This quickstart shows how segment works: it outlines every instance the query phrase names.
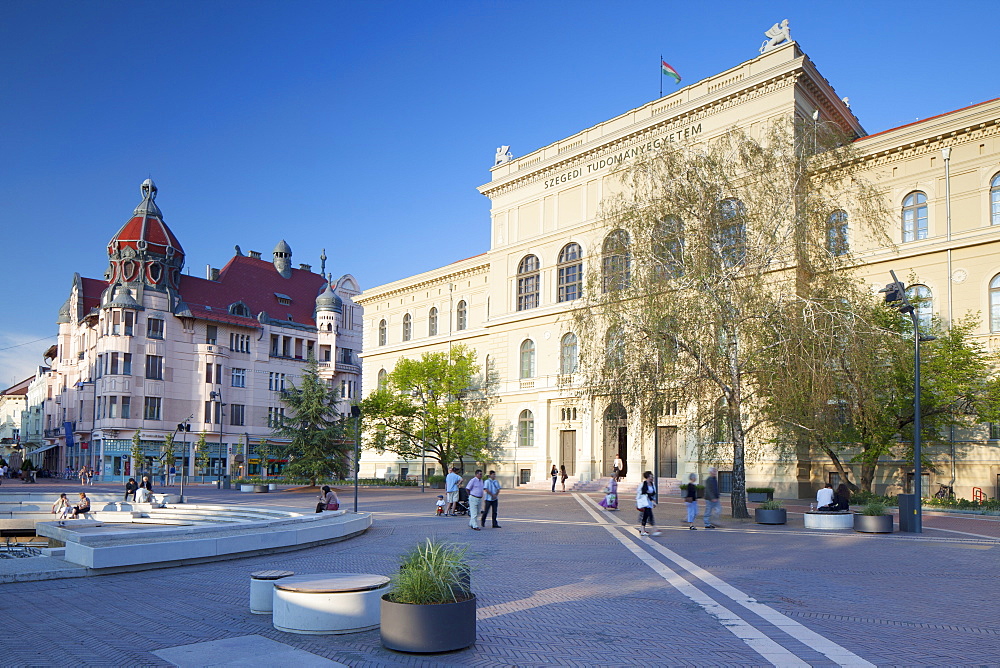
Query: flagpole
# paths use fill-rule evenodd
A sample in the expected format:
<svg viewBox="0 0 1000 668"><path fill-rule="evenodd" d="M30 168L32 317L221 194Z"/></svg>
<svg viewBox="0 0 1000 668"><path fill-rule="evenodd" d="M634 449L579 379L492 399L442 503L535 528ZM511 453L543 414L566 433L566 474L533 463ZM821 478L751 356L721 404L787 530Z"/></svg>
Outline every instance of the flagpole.
<svg viewBox="0 0 1000 668"><path fill-rule="evenodd" d="M663 97L663 88L662 84L663 78L662 80L663 74L663 65L662 67L663 57L661 53L661 63L658 67L660 74L660 88L659 97Z"/></svg>

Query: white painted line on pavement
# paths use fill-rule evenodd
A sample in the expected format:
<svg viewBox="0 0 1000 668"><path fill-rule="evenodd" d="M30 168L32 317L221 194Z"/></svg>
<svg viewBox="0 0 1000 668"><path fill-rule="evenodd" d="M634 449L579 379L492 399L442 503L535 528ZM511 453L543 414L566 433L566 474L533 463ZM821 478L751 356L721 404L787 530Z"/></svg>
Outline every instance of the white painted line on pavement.
<svg viewBox="0 0 1000 668"><path fill-rule="evenodd" d="M671 585L717 619L728 630L742 640L752 649L774 666L809 666L809 664L770 638L736 614L714 600L667 566L626 538L585 503L581 501L578 495L574 494L585 510L590 514L614 537L624 546Z"/></svg>
<svg viewBox="0 0 1000 668"><path fill-rule="evenodd" d="M768 606L761 603L685 558L654 541L644 543L696 577L737 603L753 612L800 642L823 654L841 666L862 666L876 668L873 664ZM584 508L610 529L607 523L608 517L596 513L592 507L597 504L587 496L573 494ZM615 521L619 526L628 524L616 517ZM623 537L618 539L624 543Z"/></svg>

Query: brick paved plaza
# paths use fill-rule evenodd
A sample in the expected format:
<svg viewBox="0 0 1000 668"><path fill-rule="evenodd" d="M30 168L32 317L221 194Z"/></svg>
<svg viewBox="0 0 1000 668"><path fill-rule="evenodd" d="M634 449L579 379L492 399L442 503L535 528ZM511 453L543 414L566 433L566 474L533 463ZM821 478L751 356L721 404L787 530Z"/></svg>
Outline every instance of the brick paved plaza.
<svg viewBox="0 0 1000 668"><path fill-rule="evenodd" d="M584 665L999 665L1000 645L996 576L1000 546L999 518L926 516L923 536L807 532L793 504L788 525L773 528L723 519L721 529L691 531L681 522L683 504L671 499L655 510L664 535L640 539L633 525L635 511L603 512L587 494L505 491L500 502L501 529L471 532L464 517L433 517L433 490L361 489L361 510L375 513L374 527L359 538L301 551L144 572L0 585L0 666L173 666L160 656L186 650L189 665L220 665L219 650L232 665L472 665L493 666ZM249 572L278 567L302 574L334 571L391 574L399 554L427 535L469 544L473 565L473 588L479 599L478 642L468 650L440 656L409 656L382 649L377 631L341 636L292 635L273 630L270 617L248 612ZM292 490L256 495L194 488L192 501L309 507L314 501L310 492ZM345 490L340 499L350 509L352 493Z"/></svg>

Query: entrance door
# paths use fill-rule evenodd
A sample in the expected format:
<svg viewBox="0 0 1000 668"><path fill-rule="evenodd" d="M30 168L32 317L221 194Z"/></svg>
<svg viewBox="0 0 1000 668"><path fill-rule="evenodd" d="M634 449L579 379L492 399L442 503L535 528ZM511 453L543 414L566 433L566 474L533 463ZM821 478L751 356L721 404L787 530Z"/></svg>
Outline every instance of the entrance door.
<svg viewBox="0 0 1000 668"><path fill-rule="evenodd" d="M567 474L571 476L575 475L576 447L576 430L560 431L560 464L565 465Z"/></svg>
<svg viewBox="0 0 1000 668"><path fill-rule="evenodd" d="M602 475L608 477L613 476L613 469L616 456L620 455L623 463L623 468L619 475L623 478L627 474L628 466L628 453L627 444L628 440L627 419L627 414L623 406L619 404L612 404L605 412L604 446L602 470Z"/></svg>
<svg viewBox="0 0 1000 668"><path fill-rule="evenodd" d="M657 434L659 454L659 475L666 478L675 478L677 474L677 428L669 426L657 426Z"/></svg>

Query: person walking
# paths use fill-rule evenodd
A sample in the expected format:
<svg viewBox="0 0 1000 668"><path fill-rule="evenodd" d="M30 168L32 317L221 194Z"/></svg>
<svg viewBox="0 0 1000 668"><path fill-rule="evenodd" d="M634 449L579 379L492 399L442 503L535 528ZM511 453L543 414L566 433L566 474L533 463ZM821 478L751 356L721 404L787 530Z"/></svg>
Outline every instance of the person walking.
<svg viewBox="0 0 1000 668"><path fill-rule="evenodd" d="M444 514L447 516L454 516L459 495L459 487L463 478L458 473L457 467L452 467L447 475L445 480L446 486L446 494L447 506Z"/></svg>
<svg viewBox="0 0 1000 668"><path fill-rule="evenodd" d="M565 465L560 465L560 469L559 473L561 484L561 491L566 493L566 488L565 483L568 476Z"/></svg>
<svg viewBox="0 0 1000 668"><path fill-rule="evenodd" d="M640 522L641 526L639 530L640 536L658 536L662 534L656 528L652 510L656 504L656 488L651 470L643 473L643 482L638 491L636 497L636 506L640 513ZM646 531L647 524L653 529L650 533Z"/></svg>
<svg viewBox="0 0 1000 668"><path fill-rule="evenodd" d="M615 478L612 478L605 490L606 496L598 503L606 510L610 511L617 510L618 506L618 500L617 495L618 487L618 483Z"/></svg>
<svg viewBox="0 0 1000 668"><path fill-rule="evenodd" d="M553 462L550 474L552 481L551 490L554 494L555 490L559 472L555 464Z"/></svg>
<svg viewBox="0 0 1000 668"><path fill-rule="evenodd" d="M718 527L712 523L712 516L720 513L719 491L717 475L717 469L711 466L708 471L708 476L705 480L704 491L705 507L703 519L705 528L710 530Z"/></svg>
<svg viewBox="0 0 1000 668"><path fill-rule="evenodd" d="M687 512L686 519L686 523L690 525L690 530L696 530L694 524L697 513L697 491L696 482L697 478L696 474L692 473L688 477L689 481L685 487L685 491L684 498Z"/></svg>
<svg viewBox="0 0 1000 668"><path fill-rule="evenodd" d="M167 486L174 486L176 477L176 469L174 465L171 465L168 472L168 477Z"/></svg>
<svg viewBox="0 0 1000 668"><path fill-rule="evenodd" d="M86 486L88 478L88 467L84 464L79 471L78 476L81 482L81 486Z"/></svg>
<svg viewBox="0 0 1000 668"><path fill-rule="evenodd" d="M480 528L478 521L484 493L483 471L477 469L473 478L471 478L466 486L469 496L469 515L470 519L469 524L470 528L479 532Z"/></svg>
<svg viewBox="0 0 1000 668"><path fill-rule="evenodd" d="M623 466L623 462L620 453L616 454L613 466L613 478L615 482L618 482L621 476Z"/></svg>
<svg viewBox="0 0 1000 668"><path fill-rule="evenodd" d="M501 528L497 522L498 502L498 497L501 487L500 481L496 480L496 472L492 469L484 481L484 505L479 526L484 527L488 512L492 510L492 528Z"/></svg>

